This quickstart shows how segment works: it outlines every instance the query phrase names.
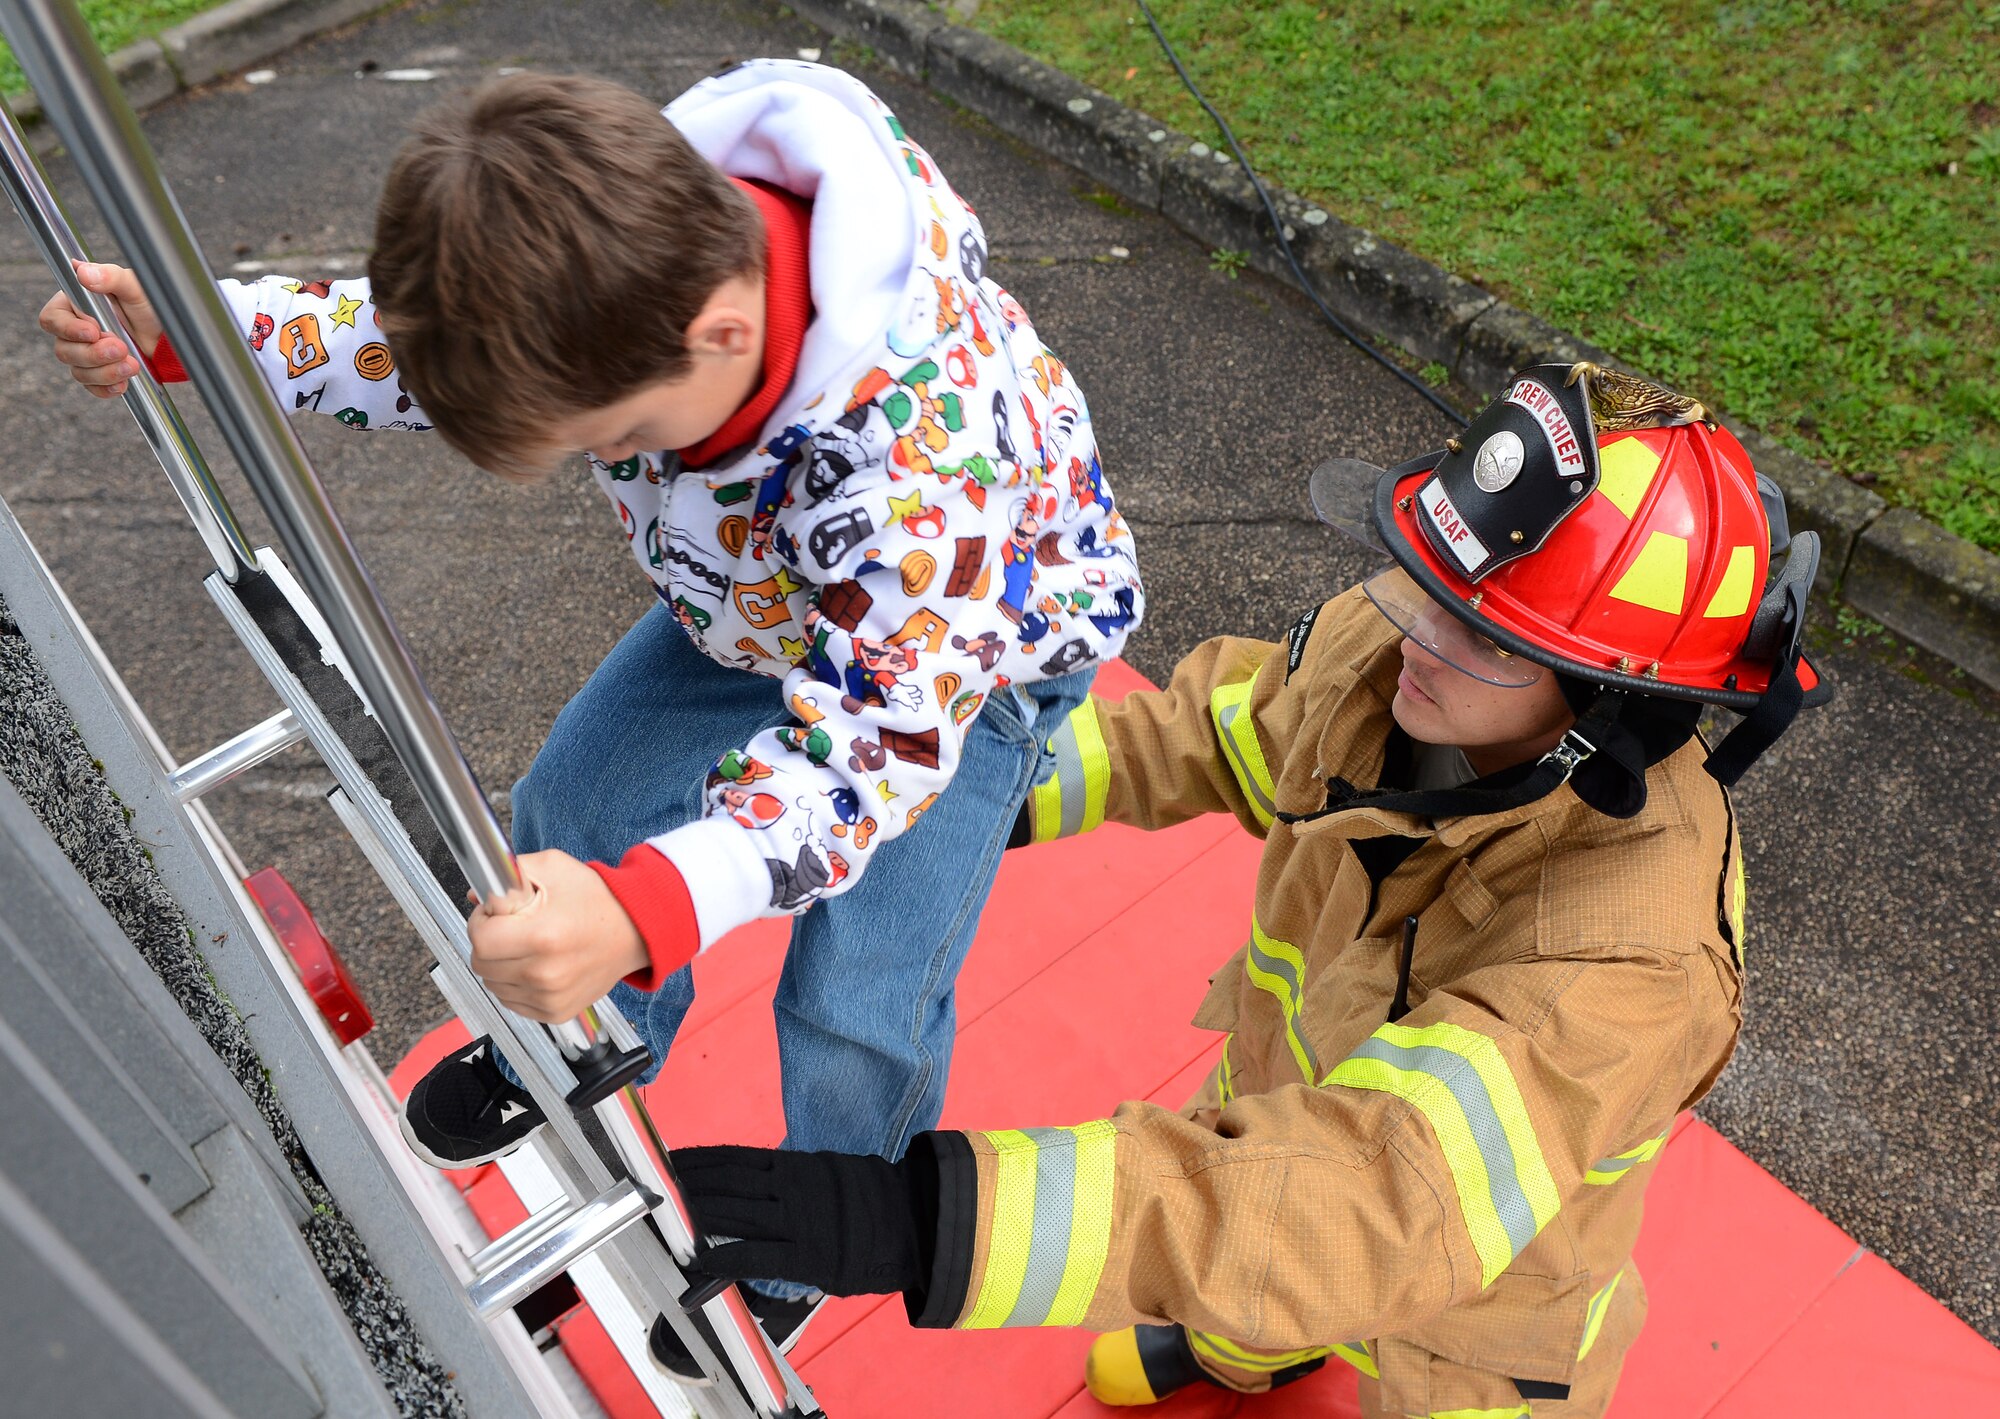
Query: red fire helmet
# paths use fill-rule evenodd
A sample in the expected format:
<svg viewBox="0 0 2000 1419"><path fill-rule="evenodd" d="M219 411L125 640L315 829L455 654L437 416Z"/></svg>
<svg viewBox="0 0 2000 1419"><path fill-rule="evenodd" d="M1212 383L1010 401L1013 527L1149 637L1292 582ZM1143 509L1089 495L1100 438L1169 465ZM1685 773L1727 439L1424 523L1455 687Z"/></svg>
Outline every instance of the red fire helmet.
<svg viewBox="0 0 2000 1419"><path fill-rule="evenodd" d="M1740 441L1716 425L1699 403L1634 377L1580 363L1524 369L1448 448L1386 471L1347 460L1332 460L1313 474L1312 496L1321 516L1386 550L1430 599L1502 650L1611 689L1705 701L1748 712L1793 671L1807 704L1825 698L1816 673L1799 655L1805 607L1820 553L1816 534L1788 535L1781 493L1756 473Z"/></svg>

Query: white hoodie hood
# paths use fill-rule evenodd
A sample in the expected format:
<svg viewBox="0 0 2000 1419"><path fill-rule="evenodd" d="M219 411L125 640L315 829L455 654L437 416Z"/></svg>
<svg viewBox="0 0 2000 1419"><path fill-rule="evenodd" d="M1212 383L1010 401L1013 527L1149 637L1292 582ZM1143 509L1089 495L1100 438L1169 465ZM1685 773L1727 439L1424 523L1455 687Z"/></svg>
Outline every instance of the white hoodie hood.
<svg viewBox="0 0 2000 1419"><path fill-rule="evenodd" d="M796 394L843 388L881 356L883 346L909 348L919 331L926 346L934 339L935 300L928 310L910 296L918 231L914 216L929 201L892 114L866 86L839 70L799 61L759 60L703 81L670 103L663 113L700 153L733 177L770 183L811 203L809 278L814 313L791 382ZM797 419L798 407L789 394L765 430L772 436ZM913 319L922 322L910 335L895 327Z"/></svg>

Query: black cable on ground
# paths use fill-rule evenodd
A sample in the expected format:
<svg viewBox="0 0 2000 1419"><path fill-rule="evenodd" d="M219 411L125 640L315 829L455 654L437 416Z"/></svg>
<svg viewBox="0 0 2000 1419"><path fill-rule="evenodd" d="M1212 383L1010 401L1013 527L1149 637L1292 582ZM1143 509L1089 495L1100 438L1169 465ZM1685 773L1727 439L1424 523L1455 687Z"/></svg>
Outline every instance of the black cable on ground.
<svg viewBox="0 0 2000 1419"><path fill-rule="evenodd" d="M1324 301L1298 261L1285 232L1285 225L1267 190L1228 124L1195 82L1145 0L1136 0L1139 9L1187 90L1218 127L1239 165L1254 187L1271 224L1273 234L1301 290L1338 333L1425 398L1461 428L1467 425L1468 419L1421 380L1387 357L1378 347L1345 324Z"/></svg>

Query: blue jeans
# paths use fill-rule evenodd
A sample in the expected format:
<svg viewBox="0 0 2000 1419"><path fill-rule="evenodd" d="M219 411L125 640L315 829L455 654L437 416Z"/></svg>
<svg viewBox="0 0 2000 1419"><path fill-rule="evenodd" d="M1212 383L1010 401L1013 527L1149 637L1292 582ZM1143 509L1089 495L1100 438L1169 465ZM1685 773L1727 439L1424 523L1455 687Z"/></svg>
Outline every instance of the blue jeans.
<svg viewBox="0 0 2000 1419"><path fill-rule="evenodd" d="M900 1157L915 1134L933 1126L940 1115L955 1035L955 984L1013 824L1031 786L1053 772L1041 745L1088 693L1094 668L992 694L966 734L960 763L949 785L914 828L878 849L858 884L797 917L774 1002L787 1133L782 1147ZM582 859L616 862L629 847L701 816L706 774L721 755L790 718L778 680L720 665L695 648L666 606L654 606L624 637L560 714L528 773L513 789L513 843L519 852L556 848ZM656 1075L694 998L693 974L684 968L650 994L620 983L610 996L654 1054ZM774 1293L798 1295L803 1288L763 1286Z"/></svg>

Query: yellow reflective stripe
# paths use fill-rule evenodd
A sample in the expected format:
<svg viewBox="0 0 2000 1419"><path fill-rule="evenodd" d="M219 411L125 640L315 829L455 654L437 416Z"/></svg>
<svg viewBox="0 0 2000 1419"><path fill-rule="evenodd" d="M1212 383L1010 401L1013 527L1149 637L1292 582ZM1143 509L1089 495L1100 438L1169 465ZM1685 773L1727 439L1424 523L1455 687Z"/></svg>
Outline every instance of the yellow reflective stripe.
<svg viewBox="0 0 2000 1419"><path fill-rule="evenodd" d="M1467 1058L1486 1085L1516 1161L1516 1175L1532 1210L1536 1232L1549 1223L1560 1209L1560 1195L1539 1145L1539 1141L1519 1087L1496 1042L1490 1036L1443 1021L1413 1031L1397 1025L1384 1025L1377 1033L1389 1038L1392 1031L1406 1035L1409 1044L1427 1044L1446 1048Z"/></svg>
<svg viewBox="0 0 2000 1419"><path fill-rule="evenodd" d="M1031 788L1028 799L1030 818L1030 841L1036 843L1050 841L1060 836L1062 787L1059 777L1052 778Z"/></svg>
<svg viewBox="0 0 2000 1419"><path fill-rule="evenodd" d="M1733 546L1724 575L1718 583L1703 614L1704 618L1735 618L1749 609L1754 588L1756 550L1750 545Z"/></svg>
<svg viewBox="0 0 2000 1419"><path fill-rule="evenodd" d="M1221 1335L1190 1330L1189 1335L1209 1342L1216 1351L1239 1363L1261 1365L1277 1368L1321 1358L1328 1353L1331 1347L1317 1346L1282 1352L1252 1350Z"/></svg>
<svg viewBox="0 0 2000 1419"><path fill-rule="evenodd" d="M1026 1325L1079 1325L1098 1286L1109 1248L1117 1134L1107 1119L1076 1126L984 1133L996 1153L996 1182L986 1266L978 1297L962 1328L977 1329Z"/></svg>
<svg viewBox="0 0 2000 1419"><path fill-rule="evenodd" d="M1362 1374L1372 1379L1379 1379L1379 1369L1365 1341L1352 1344L1335 1343L1331 1348L1333 1353L1345 1361Z"/></svg>
<svg viewBox="0 0 2000 1419"><path fill-rule="evenodd" d="M1679 617L1685 606L1690 554L1688 538L1654 529L1619 580L1608 593L1611 598Z"/></svg>
<svg viewBox="0 0 2000 1419"><path fill-rule="evenodd" d="M1031 840L1038 843L1091 831L1104 822L1110 774L1110 760L1094 698L1086 698L1065 720L1045 746L1057 761L1054 777L1032 789L1029 798Z"/></svg>
<svg viewBox="0 0 2000 1419"><path fill-rule="evenodd" d="M1633 1167L1652 1160L1662 1150L1671 1130L1671 1125L1660 1134L1621 1153L1597 1160L1586 1173L1583 1182L1592 1185L1607 1185L1619 1181Z"/></svg>
<svg viewBox="0 0 2000 1419"><path fill-rule="evenodd" d="M1224 756L1257 822L1264 827L1271 826L1275 818L1275 784L1256 735L1250 704L1256 677L1254 673L1249 680L1216 688L1211 694L1210 711Z"/></svg>
<svg viewBox="0 0 2000 1419"><path fill-rule="evenodd" d="M1111 767L1109 754L1094 700L1088 698L1065 720L1065 728L1075 736L1084 770L1084 807L1081 831L1093 830L1104 822Z"/></svg>
<svg viewBox="0 0 2000 1419"><path fill-rule="evenodd" d="M1747 887L1745 871L1739 849L1734 865L1732 877L1730 912L1736 950L1740 961L1746 945L1745 915Z"/></svg>
<svg viewBox="0 0 2000 1419"><path fill-rule="evenodd" d="M1070 1130L1076 1137L1075 1181L1069 1244L1055 1300L1040 1324L1050 1326L1075 1326L1081 1324L1097 1289L1108 1254L1111 1230L1116 1154L1116 1130L1108 1120L1098 1120Z"/></svg>
<svg viewBox="0 0 2000 1419"><path fill-rule="evenodd" d="M1320 1079L1320 1068L1315 1051L1299 1029L1306 973L1303 955L1292 944L1267 935L1253 916L1250 948L1245 955L1245 969L1253 983L1277 999L1285 1022L1288 1044L1306 1082L1310 1084Z"/></svg>
<svg viewBox="0 0 2000 1419"><path fill-rule="evenodd" d="M976 1303L962 1328L975 1329L994 1328L1003 1323L1017 1301L1026 1272L1033 1233L1037 1145L1026 1134L1016 1131L991 1131L983 1134L996 1151L996 1187L984 1277Z"/></svg>
<svg viewBox="0 0 2000 1419"><path fill-rule="evenodd" d="M1531 1409L1525 1402L1513 1407L1472 1409L1458 1409L1447 1411L1434 1411L1427 1419L1531 1419Z"/></svg>
<svg viewBox="0 0 2000 1419"><path fill-rule="evenodd" d="M1494 1040L1444 1021L1418 1029L1387 1023L1333 1070L1325 1082L1389 1093L1410 1102L1430 1124L1452 1176L1465 1224L1482 1265L1482 1284L1490 1284L1556 1214L1561 1203L1519 1090Z"/></svg>
<svg viewBox="0 0 2000 1419"><path fill-rule="evenodd" d="M1662 460L1660 454L1643 438L1631 437L1614 441L1602 448L1599 456L1600 476L1598 491L1615 505L1628 522L1634 518Z"/></svg>
<svg viewBox="0 0 2000 1419"><path fill-rule="evenodd" d="M1250 1351L1222 1337L1190 1329L1186 1330L1192 1347L1198 1353L1220 1365L1240 1370L1262 1373L1274 1372L1323 1358L1332 1351L1332 1347L1313 1347L1287 1352L1258 1353Z"/></svg>
<svg viewBox="0 0 2000 1419"><path fill-rule="evenodd" d="M1604 1319L1609 1309L1609 1303L1624 1275L1622 1269L1610 1283L1593 1296L1588 1304L1586 1328L1578 1356L1579 1361L1586 1357L1595 1344Z"/></svg>
<svg viewBox="0 0 2000 1419"><path fill-rule="evenodd" d="M1230 1046L1233 1041L1233 1032L1225 1036L1218 1068L1218 1095L1220 1103L1226 1107L1235 1097L1233 1087L1229 1057Z"/></svg>

